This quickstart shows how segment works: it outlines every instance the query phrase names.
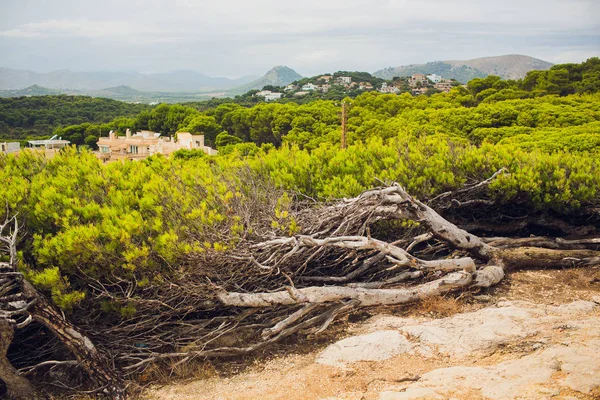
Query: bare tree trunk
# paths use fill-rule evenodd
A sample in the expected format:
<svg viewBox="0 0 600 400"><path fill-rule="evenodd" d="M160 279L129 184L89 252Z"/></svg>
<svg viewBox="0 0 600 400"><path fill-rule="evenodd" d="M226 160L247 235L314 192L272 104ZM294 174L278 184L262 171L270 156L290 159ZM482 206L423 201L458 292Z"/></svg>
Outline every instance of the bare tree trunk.
<svg viewBox="0 0 600 400"><path fill-rule="evenodd" d="M0 277L5 283L6 288L3 294L0 294L0 312L12 319L13 324L18 316L28 315L22 326L26 325L33 319L48 328L73 354L79 363L86 371L94 381L101 385L100 391L111 398L116 399L125 399L125 387L124 380L119 376L107 357L98 350L90 339L66 319L64 315L60 312L16 270L16 246L19 228L17 221L14 217L14 227L8 236L3 236L2 232L12 220L7 220L0 228L0 241L10 255L10 263L0 263ZM13 332L8 319L4 319L3 333L10 331L10 336L3 334L2 341L6 343L6 349L12 340ZM14 369L4 356L6 373L10 373L10 368ZM18 381L22 383L25 378L21 377Z"/></svg>
<svg viewBox="0 0 600 400"><path fill-rule="evenodd" d="M5 384L7 391L6 395L8 399L21 400L33 400L44 399L45 397L35 389L28 379L20 375L17 371L11 364L7 358L6 354L9 346L12 341L14 333L13 326L5 319L0 319L0 380Z"/></svg>
<svg viewBox="0 0 600 400"><path fill-rule="evenodd" d="M48 328L71 352L76 358L78 362L95 381L102 386L102 393L114 399L125 399L125 384L123 380L117 373L114 367L105 355L99 351L91 340L76 327L64 318L63 314L56 310L28 281L23 281L23 292L26 296L37 300L29 312L33 319Z"/></svg>
<svg viewBox="0 0 600 400"><path fill-rule="evenodd" d="M468 272L455 272L443 278L414 287L403 289L373 289L332 286L322 287L311 287L299 289L290 288L286 291L267 293L222 293L218 299L225 305L243 307L268 307L276 305L288 305L302 303L317 303L334 302L342 300L357 300L357 305L364 306L405 304L467 286L472 282L472 275Z"/></svg>
<svg viewBox="0 0 600 400"><path fill-rule="evenodd" d="M576 247L588 245L598 246L598 239L561 242L570 248L561 250L538 247L499 248L458 227L444 218L430 207L409 195L404 189L397 185L365 192L358 197L327 208L321 213L325 217L318 227L340 225L339 221L349 221L368 214L373 220L390 219L408 219L417 221L428 230L428 234L414 238L413 243L418 243L435 238L456 249L465 251L484 263L492 264L477 270L474 260L468 257L426 261L418 259L405 250L390 243L364 236L330 236L323 238L316 237L323 232L330 233L327 229L321 230L313 236L301 235L289 238L277 238L259 244L254 247L263 250L281 251L285 246L293 248L281 260L289 261L292 254L297 254L305 248L316 247L320 250L332 247L351 250L373 250L398 267L441 273L455 271L443 278L417 286L401 289L368 289L369 285L339 286L313 286L297 289L292 287L280 292L220 293L217 297L224 305L243 307L264 307L305 303L321 303L352 299L360 306L402 304L470 285L477 287L491 287L504 278L505 269L552 267L566 267L600 263L600 252ZM336 282L330 279L310 277L309 281ZM550 243L550 240L537 238L533 243ZM358 218L364 226L370 222ZM495 241L507 245L506 240ZM269 269L268 265L259 264L263 268Z"/></svg>

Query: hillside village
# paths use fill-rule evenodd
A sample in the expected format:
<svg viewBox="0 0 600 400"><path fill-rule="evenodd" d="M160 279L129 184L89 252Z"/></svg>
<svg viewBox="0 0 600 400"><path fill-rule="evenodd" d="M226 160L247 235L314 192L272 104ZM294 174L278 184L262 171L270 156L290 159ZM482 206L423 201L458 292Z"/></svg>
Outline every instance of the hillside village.
<svg viewBox="0 0 600 400"><path fill-rule="evenodd" d="M460 85L455 79L448 79L436 74L414 74L408 77L395 77L391 80L384 80L373 76L367 73L350 73L338 72L334 74L327 74L304 79L290 83L286 86L265 86L261 91L251 91L246 94L256 98L264 98L266 102L284 99L296 99L306 97L332 98L332 96L323 96L331 92L344 96L354 96L366 91L376 91L390 94L410 93L415 96L422 95L428 95L441 92L449 92L455 86Z"/></svg>

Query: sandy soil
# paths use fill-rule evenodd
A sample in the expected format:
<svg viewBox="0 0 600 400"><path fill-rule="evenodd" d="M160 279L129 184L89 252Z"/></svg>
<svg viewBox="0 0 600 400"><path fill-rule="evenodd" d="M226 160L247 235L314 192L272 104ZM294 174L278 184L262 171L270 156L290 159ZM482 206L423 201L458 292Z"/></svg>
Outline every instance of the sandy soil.
<svg viewBox="0 0 600 400"><path fill-rule="evenodd" d="M522 271L513 273L500 285L487 293L482 293L478 296L464 295L457 298L439 298L408 307L383 308L360 311L349 319L356 322L342 321L336 326L337 330L316 344L307 341L296 346L289 345L283 349L283 353L215 368L208 363L189 373L201 378L152 387L143 394L145 400L189 400L203 399L218 400L281 399L291 400L326 399L378 399L380 393L434 369L456 365L456 361L447 356L439 355L428 359L415 355L400 355L384 361L372 362L358 362L345 369L315 363L315 357L328 344L345 337L361 333L367 318L380 314L427 319L443 317L456 313L476 310L504 300L524 300L540 304L555 305L565 304L577 300L589 300L600 294L600 267L583 269ZM492 365L507 359L513 359L532 352L531 338L511 344L486 356L462 359L459 365L468 366ZM593 393L589 395L578 395L573 398L586 399L595 398ZM468 398L483 398L476 392L468 394ZM563 392L559 393L566 398L574 393Z"/></svg>

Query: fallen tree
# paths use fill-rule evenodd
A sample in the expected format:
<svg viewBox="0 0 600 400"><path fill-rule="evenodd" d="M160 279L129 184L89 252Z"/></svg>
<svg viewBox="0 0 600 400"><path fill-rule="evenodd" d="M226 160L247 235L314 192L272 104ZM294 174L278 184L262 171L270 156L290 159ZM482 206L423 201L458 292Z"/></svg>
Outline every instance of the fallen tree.
<svg viewBox="0 0 600 400"><path fill-rule="evenodd" d="M134 304L136 311L132 317L120 321L108 320L99 310L86 310L75 315L76 329L16 272L12 255L10 272L21 279L16 287L32 303L14 313L33 319L47 326L72 352L78 362L108 395L116 398L124 394L124 381L116 375L115 368L131 378L148 370L151 365L160 364L171 368L198 358L235 356L255 352L295 334L314 335L322 332L339 316L360 307L406 304L453 291L486 288L498 284L511 269L586 266L600 264L600 239L592 237L563 239L554 237L482 237L471 233L450 221L435 210L471 209L495 203L484 195L491 179L436 197L428 205L414 198L397 184L367 191L357 197L326 205L299 206L294 215L303 233L290 236L277 236L267 229L258 229L227 251L200 252L190 257L177 278L160 285L156 284L140 287L134 282L117 276L111 281L86 278L93 298L125 305ZM12 327L18 327L19 321L5 317ZM96 350L92 341L107 350L105 354Z"/></svg>
<svg viewBox="0 0 600 400"><path fill-rule="evenodd" d="M13 338L15 329L23 329L34 321L48 328L56 337L73 355L77 364L87 372L92 380L101 385L99 391L114 399L124 398L125 383L111 365L110 361L81 330L68 321L63 314L29 283L17 269L17 255L16 246L19 235L19 227L17 218L13 216L0 225L0 244L9 256L8 263L0 263L0 380L6 385L6 396L10 399L40 399L45 397L30 384L28 380L11 365L6 356L8 348ZM2 235L6 229L10 229L7 235ZM44 362L49 366L53 362Z"/></svg>
<svg viewBox="0 0 600 400"><path fill-rule="evenodd" d="M230 251L199 255L189 261L192 267L177 285L180 295L165 300L162 310L161 326L153 329L153 335L143 335L142 330L150 327L141 318L112 331L126 343L126 336L143 337L145 347L121 352L117 357L128 373L138 373L157 361L175 365L198 358L242 355L257 351L298 332L309 335L324 331L336 317L359 307L405 304L452 291L491 287L501 281L509 270L523 268L584 266L600 263L599 240L593 239L481 237L472 234L445 219L431 207L412 197L399 184L364 192L358 197L323 206L300 207L296 215L303 234L282 237L259 235L250 237ZM401 235L387 240L373 237L370 232L382 223L407 223L410 228L397 230ZM480 195L489 181L443 196L450 201L479 205L479 201L465 200L465 196ZM188 305L184 319L174 311L175 303ZM163 346L168 341L176 342L178 346ZM139 299L140 308L151 305ZM154 303L151 307L160 311L161 306Z"/></svg>

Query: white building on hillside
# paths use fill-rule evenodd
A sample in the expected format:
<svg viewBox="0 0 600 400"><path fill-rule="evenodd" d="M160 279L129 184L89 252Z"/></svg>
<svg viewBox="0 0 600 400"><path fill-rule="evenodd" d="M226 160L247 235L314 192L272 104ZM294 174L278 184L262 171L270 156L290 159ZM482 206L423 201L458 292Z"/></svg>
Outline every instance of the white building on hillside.
<svg viewBox="0 0 600 400"><path fill-rule="evenodd" d="M379 91L379 92L384 93L399 93L400 91L397 87L393 86L388 86L386 82L384 82L381 87Z"/></svg>
<svg viewBox="0 0 600 400"><path fill-rule="evenodd" d="M41 140L34 140L28 141L31 147L36 148L42 148L48 150L55 150L60 149L70 144L70 141L66 140L62 140L62 138L57 138L56 134L49 139Z"/></svg>
<svg viewBox="0 0 600 400"><path fill-rule="evenodd" d="M274 92L264 96L266 102L267 101L272 101L276 100L281 99L282 95L283 95L282 93Z"/></svg>
<svg viewBox="0 0 600 400"><path fill-rule="evenodd" d="M49 139L41 140L34 140L28 141L29 145L34 149L44 151L44 154L48 157L52 157L59 151L64 147L70 144L70 141L67 140L63 140L55 135Z"/></svg>
<svg viewBox="0 0 600 400"><path fill-rule="evenodd" d="M317 86L311 83L310 83L303 85L302 88L303 91L312 91L317 89Z"/></svg>
<svg viewBox="0 0 600 400"><path fill-rule="evenodd" d="M434 83L438 83L442 81L443 78L440 76L435 74L431 74L426 76L428 79Z"/></svg>
<svg viewBox="0 0 600 400"><path fill-rule="evenodd" d="M273 93L272 91L268 90L263 90L256 93L255 96L260 97L264 97Z"/></svg>

